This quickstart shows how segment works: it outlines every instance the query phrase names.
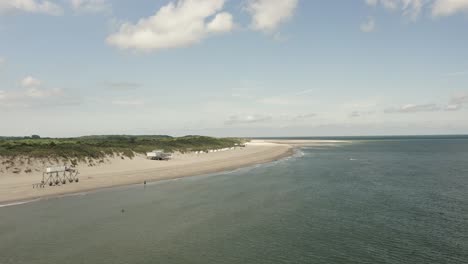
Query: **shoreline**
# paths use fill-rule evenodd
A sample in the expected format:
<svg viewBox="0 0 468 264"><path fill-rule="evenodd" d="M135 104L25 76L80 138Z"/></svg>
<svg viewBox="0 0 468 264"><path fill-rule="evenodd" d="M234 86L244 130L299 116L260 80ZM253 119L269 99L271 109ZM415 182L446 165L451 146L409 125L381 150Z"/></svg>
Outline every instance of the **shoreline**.
<svg viewBox="0 0 468 264"><path fill-rule="evenodd" d="M24 200L0 201L0 208L26 204L36 202L42 201L50 199L56 199L74 196L87 195L85 194L92 193L102 191L128 187L139 186L143 183L137 182L135 183L124 184L118 185L114 185L106 187L101 187L92 189L66 193L60 194L55 194ZM181 176L166 178L155 179L146 181L148 185L162 182L176 180L186 178L196 177L207 176L220 173L227 173L234 172L241 169L245 169L252 168L258 165L263 165L275 162L280 161L293 156L298 148L294 147L287 152L283 155L269 161L257 163L248 164L244 166L225 169L203 173Z"/></svg>
<svg viewBox="0 0 468 264"><path fill-rule="evenodd" d="M149 161L141 157L137 157L132 160L113 160L108 164L90 168L80 168L80 182L61 186L47 186L41 189L33 189L32 184L38 179L38 175L10 175L6 177L0 174L0 208L48 199L57 198L108 189L141 184L145 181L149 183L210 174L222 172L227 172L260 164L270 163L293 155L298 146L261 141L253 141L244 148L233 151L220 152L200 155L188 154L182 154L167 162ZM134 169L140 167L142 169Z"/></svg>

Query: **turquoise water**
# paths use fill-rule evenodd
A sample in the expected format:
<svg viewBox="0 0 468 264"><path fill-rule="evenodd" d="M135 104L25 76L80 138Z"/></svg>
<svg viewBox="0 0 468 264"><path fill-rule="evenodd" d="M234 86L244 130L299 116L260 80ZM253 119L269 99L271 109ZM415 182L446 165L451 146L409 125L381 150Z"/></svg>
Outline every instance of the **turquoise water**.
<svg viewBox="0 0 468 264"><path fill-rule="evenodd" d="M16 206L0 208L0 263L113 263L364 263L468 263L468 140L463 138L433 139L411 139L363 141L349 145L323 148L305 148L296 157L270 164L223 174L188 178L143 186L135 186L102 191L79 196L59 198Z"/></svg>

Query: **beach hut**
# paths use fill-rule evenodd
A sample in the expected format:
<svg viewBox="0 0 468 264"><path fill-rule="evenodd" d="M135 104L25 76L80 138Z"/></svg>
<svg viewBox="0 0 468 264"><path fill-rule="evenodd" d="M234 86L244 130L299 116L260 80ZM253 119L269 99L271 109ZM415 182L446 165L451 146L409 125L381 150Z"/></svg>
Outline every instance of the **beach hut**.
<svg viewBox="0 0 468 264"><path fill-rule="evenodd" d="M172 154L168 153L163 152L165 151L159 150L154 150L154 151L146 153L148 159L153 160L168 160L172 158Z"/></svg>

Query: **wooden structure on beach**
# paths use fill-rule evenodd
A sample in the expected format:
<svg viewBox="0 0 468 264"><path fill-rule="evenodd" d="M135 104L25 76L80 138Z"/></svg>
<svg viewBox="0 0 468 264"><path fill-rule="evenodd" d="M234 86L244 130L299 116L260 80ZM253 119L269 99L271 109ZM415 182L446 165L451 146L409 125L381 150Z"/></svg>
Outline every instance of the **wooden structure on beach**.
<svg viewBox="0 0 468 264"><path fill-rule="evenodd" d="M63 185L68 183L79 182L78 174L79 174L78 170L72 167L66 166L58 166L54 167L48 167L42 175L42 179L41 183L33 185L33 188L38 187L44 188L47 185L52 186L56 186Z"/></svg>

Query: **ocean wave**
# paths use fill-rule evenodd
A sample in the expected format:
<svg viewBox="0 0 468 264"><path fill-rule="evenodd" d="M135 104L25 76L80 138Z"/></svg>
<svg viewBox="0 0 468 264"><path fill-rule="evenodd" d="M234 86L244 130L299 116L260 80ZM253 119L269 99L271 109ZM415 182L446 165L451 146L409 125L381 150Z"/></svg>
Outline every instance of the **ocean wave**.
<svg viewBox="0 0 468 264"><path fill-rule="evenodd" d="M21 201L13 202L4 204L0 204L0 208L8 207L13 206L25 204L35 202L40 200L42 199L38 198L36 199Z"/></svg>

